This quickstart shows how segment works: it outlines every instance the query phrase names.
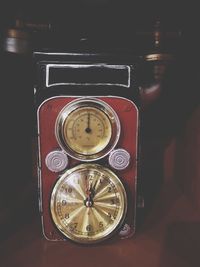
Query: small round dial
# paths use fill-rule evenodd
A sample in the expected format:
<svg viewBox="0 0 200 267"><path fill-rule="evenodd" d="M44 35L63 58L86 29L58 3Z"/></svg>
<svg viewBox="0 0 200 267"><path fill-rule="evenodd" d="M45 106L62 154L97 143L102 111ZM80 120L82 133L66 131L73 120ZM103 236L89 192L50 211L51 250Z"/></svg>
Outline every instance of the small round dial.
<svg viewBox="0 0 200 267"><path fill-rule="evenodd" d="M52 218L57 228L61 231L63 235L72 240L81 243L95 243L107 239L115 233L123 223L127 212L127 200L125 188L120 180L112 171L97 164L81 164L65 172L60 178L55 185L52 192L50 204L50 207Z"/></svg>
<svg viewBox="0 0 200 267"><path fill-rule="evenodd" d="M112 132L112 128L111 123L107 115L102 111L94 107L81 107L72 112L66 119L64 125L64 137L68 145L75 151L80 154L86 155L90 155L95 154L104 149L108 144L111 138Z"/></svg>
<svg viewBox="0 0 200 267"><path fill-rule="evenodd" d="M72 102L63 109L60 113L57 119L56 126L56 136L59 143L64 150L73 157L79 159L87 161L91 161L102 157L108 154L111 150L116 144L118 140L120 133L120 125L119 120L116 113L109 105L102 101L94 99L80 99Z"/></svg>

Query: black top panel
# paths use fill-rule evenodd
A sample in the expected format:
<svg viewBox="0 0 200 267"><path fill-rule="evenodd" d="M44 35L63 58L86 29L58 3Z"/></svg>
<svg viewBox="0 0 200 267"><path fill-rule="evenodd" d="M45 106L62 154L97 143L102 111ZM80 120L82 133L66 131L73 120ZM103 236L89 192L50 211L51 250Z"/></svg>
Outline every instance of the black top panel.
<svg viewBox="0 0 200 267"><path fill-rule="evenodd" d="M126 54L86 53L52 52L41 52L34 52L34 58L36 74L35 85L35 99L38 105L44 100L50 97L61 95L76 95L81 96L109 95L126 97L137 102L138 98L138 93L137 70L140 65L141 58Z"/></svg>

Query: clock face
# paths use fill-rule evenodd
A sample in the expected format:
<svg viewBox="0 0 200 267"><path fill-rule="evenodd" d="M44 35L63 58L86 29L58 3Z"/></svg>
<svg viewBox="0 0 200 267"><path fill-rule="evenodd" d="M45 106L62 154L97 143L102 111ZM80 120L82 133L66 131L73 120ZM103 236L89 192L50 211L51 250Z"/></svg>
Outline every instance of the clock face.
<svg viewBox="0 0 200 267"><path fill-rule="evenodd" d="M99 100L90 99L86 100L80 100L74 101L68 105L62 110L58 116L56 123L56 136L59 143L62 148L71 156L77 159L80 159L84 161L90 161L98 159L105 156L113 149L117 142L119 138L120 132L120 125L118 117L114 110L106 103Z"/></svg>
<svg viewBox="0 0 200 267"><path fill-rule="evenodd" d="M81 164L73 168L66 171L59 179L56 183L51 194L50 209L53 221L60 232L66 237L78 243L95 243L106 239L113 235L123 224L127 210L127 198L125 189L119 178L110 170L100 165L86 163L88 164Z"/></svg>

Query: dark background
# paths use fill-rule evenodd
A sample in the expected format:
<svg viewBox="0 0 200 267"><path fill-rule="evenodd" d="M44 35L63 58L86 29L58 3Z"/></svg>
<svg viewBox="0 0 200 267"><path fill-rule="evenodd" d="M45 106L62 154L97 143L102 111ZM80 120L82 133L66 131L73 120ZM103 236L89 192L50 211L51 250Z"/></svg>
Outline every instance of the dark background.
<svg viewBox="0 0 200 267"><path fill-rule="evenodd" d="M26 21L38 23L50 22L52 26L52 30L56 35L55 41L64 47L73 39L79 38L86 38L90 40L94 40L102 46L119 47L129 47L133 48L137 42L135 35L138 31L151 31L156 20L160 20L162 24L162 28L166 31L181 31L183 37L184 53L190 53L193 58L199 50L199 27L200 21L197 4L193 2L188 3L183 1L172 1L116 0L79 0L57 1L7 1L3 0L1 3L0 16L0 34L3 35L5 28L13 27L16 16L20 16ZM42 38L38 37L41 41L37 46L49 46L41 42Z"/></svg>
<svg viewBox="0 0 200 267"><path fill-rule="evenodd" d="M41 21L51 21L57 28L64 27L66 35L69 32L76 32L82 34L102 35L109 32L112 35L116 34L121 35L132 33L140 28L151 28L152 23L158 18L161 18L165 26L170 29L179 28L192 32L198 29L199 18L197 5L192 2L188 3L184 3L184 1L168 1L120 0L79 0L57 1L1 1L0 15L1 21L1 27L11 24L17 12L23 14L24 18L29 20L31 19Z"/></svg>

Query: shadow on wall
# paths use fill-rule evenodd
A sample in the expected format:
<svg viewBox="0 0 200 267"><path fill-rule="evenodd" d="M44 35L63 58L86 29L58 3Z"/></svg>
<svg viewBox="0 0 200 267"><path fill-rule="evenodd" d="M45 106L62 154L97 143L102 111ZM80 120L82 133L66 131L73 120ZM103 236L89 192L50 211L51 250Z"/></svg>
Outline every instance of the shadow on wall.
<svg viewBox="0 0 200 267"><path fill-rule="evenodd" d="M166 235L164 246L163 254L161 256L161 261L160 266L165 267L175 267L179 266L186 267L196 267L200 266L199 251L200 229L200 222L177 222L170 225L167 230Z"/></svg>
<svg viewBox="0 0 200 267"><path fill-rule="evenodd" d="M200 122L200 106L195 109L191 118L187 123L185 131L180 135L178 140L176 144L175 159L175 177L177 183L181 189L193 203L200 211Z"/></svg>
<svg viewBox="0 0 200 267"><path fill-rule="evenodd" d="M166 149L172 140L177 140L177 145L175 145L175 164L175 171L174 176L179 186L193 197L196 203L200 203L199 199L200 187L200 171L198 162L200 150L198 149L200 132L199 127L200 116L198 106L199 104L197 88L198 80L197 70L194 63L190 58L186 59L185 57L181 56L167 68L160 85L160 93L156 99L142 111L141 140L142 146L142 159L141 177L145 200L145 212L149 213L162 185L168 181L164 181L164 156Z"/></svg>

